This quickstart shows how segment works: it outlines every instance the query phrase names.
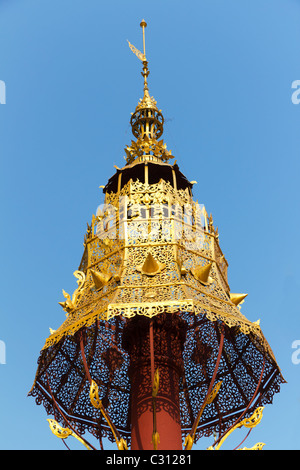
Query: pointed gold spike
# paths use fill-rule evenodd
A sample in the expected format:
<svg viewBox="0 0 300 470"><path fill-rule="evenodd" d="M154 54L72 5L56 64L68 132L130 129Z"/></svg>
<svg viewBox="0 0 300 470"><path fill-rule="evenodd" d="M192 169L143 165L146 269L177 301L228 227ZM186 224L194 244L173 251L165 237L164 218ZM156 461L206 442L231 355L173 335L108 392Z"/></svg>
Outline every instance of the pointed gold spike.
<svg viewBox="0 0 300 470"><path fill-rule="evenodd" d="M159 273L160 272L165 268L165 264L161 263L154 258L150 252L149 252L142 266L137 266L136 269L143 274L145 274L149 276L154 276L154 275Z"/></svg>
<svg viewBox="0 0 300 470"><path fill-rule="evenodd" d="M230 293L230 300L237 306L244 301L248 294L242 294Z"/></svg>
<svg viewBox="0 0 300 470"><path fill-rule="evenodd" d="M91 269L91 272L94 284L97 290L101 288L108 283L111 278L111 274L109 273L104 273L96 271L95 271Z"/></svg>
<svg viewBox="0 0 300 470"><path fill-rule="evenodd" d="M191 271L194 277L203 284L206 285L208 285L211 281L211 279L209 275L211 270L212 264L212 262L204 266L196 266L198 267L192 269Z"/></svg>

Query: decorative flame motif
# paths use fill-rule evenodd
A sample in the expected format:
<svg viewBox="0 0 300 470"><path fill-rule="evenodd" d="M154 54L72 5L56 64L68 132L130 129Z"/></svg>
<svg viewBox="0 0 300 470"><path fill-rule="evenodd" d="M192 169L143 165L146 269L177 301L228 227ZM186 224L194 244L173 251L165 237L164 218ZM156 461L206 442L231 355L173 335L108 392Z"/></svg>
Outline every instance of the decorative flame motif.
<svg viewBox="0 0 300 470"><path fill-rule="evenodd" d="M138 138L136 142L132 141L130 146L125 147L126 156L126 160L127 164L132 163L137 157L141 157L145 155L149 155L151 153L155 157L159 159L164 162L166 162L170 159L174 158L170 151L167 150L166 146L167 145L163 143L163 139L158 142L155 138L150 138L146 136L142 139Z"/></svg>
<svg viewBox="0 0 300 470"><path fill-rule="evenodd" d="M224 442L234 430L243 426L247 428L253 428L259 424L262 418L262 414L264 407L258 407L254 412L250 418L247 418L239 422L229 430L215 447L213 446L210 447L206 450L219 450L222 445ZM263 443L258 443L252 448L246 450L261 450L262 448L265 444Z"/></svg>
<svg viewBox="0 0 300 470"><path fill-rule="evenodd" d="M50 428L53 434L57 437L62 439L66 439L67 437L72 436L78 440L80 442L89 450L91 450L91 447L86 444L79 436L72 431L70 429L61 427L54 419L47 419Z"/></svg>
<svg viewBox="0 0 300 470"><path fill-rule="evenodd" d="M100 410L103 416L107 422L111 430L116 441L117 446L119 450L126 450L128 449L126 441L122 438L121 438L119 434L108 415L99 397L98 386L93 380L91 383L90 390L90 400L92 404L95 408Z"/></svg>
<svg viewBox="0 0 300 470"><path fill-rule="evenodd" d="M145 55L141 52L133 45L127 40L128 43L130 48L135 55L142 61L145 61L146 59Z"/></svg>
<svg viewBox="0 0 300 470"><path fill-rule="evenodd" d="M68 315L76 306L77 300L79 296L85 282L85 276L84 272L78 270L73 273L74 275L77 279L78 288L75 290L71 299L70 295L63 290L62 291L64 296L67 300L64 302L59 302L59 303L67 313Z"/></svg>

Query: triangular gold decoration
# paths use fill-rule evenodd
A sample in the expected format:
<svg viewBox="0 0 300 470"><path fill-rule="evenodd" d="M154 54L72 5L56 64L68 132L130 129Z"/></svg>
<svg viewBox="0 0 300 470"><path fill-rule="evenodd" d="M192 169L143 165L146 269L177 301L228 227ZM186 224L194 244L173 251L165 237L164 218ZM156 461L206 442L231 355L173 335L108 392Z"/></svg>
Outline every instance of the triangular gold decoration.
<svg viewBox="0 0 300 470"><path fill-rule="evenodd" d="M136 269L143 274L145 274L149 276L153 276L158 273L162 271L165 267L165 264L161 263L154 258L150 252L149 252L142 266L137 266Z"/></svg>
<svg viewBox="0 0 300 470"><path fill-rule="evenodd" d="M104 273L96 271L91 269L90 271L93 279L94 284L97 290L101 288L108 283L111 278L111 274L109 273Z"/></svg>
<svg viewBox="0 0 300 470"><path fill-rule="evenodd" d="M204 266L197 266L196 268L192 268L191 271L191 272L196 279L202 283L202 284L207 285L211 282L211 279L209 275L211 270L212 264L212 262Z"/></svg>
<svg viewBox="0 0 300 470"><path fill-rule="evenodd" d="M230 299L232 303L233 303L237 306L243 301L248 294L242 294L230 293Z"/></svg>

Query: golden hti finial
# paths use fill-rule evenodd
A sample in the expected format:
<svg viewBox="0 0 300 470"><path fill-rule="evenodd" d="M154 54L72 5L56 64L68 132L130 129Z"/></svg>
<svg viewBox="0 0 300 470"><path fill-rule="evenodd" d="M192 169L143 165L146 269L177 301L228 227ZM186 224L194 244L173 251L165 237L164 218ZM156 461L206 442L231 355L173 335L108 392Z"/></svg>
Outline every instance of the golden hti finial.
<svg viewBox="0 0 300 470"><path fill-rule="evenodd" d="M136 107L135 111L132 115L130 120L133 135L137 138L136 142L132 141L130 146L125 147L127 165L136 160L144 160L151 156L151 161L167 161L173 157L170 151L166 147L162 140L158 141L163 133L163 129L164 119L161 111L157 107L157 103L153 97L149 93L148 83L147 79L149 75L148 62L146 58L145 35L146 22L143 19L140 24L143 31L143 53L139 50L128 41L129 46L132 51L142 62L143 68L141 74L144 79L143 96Z"/></svg>
<svg viewBox="0 0 300 470"><path fill-rule="evenodd" d="M131 119L132 131L135 137L142 139L157 139L163 134L163 124L164 120L160 110L158 110L155 99L149 95L149 91L147 79L149 75L148 62L146 58L145 35L145 28L148 24L143 19L140 24L143 31L143 53L128 41L129 46L132 51L143 63L143 70L141 73L144 79L144 89L143 98L141 98L133 114Z"/></svg>

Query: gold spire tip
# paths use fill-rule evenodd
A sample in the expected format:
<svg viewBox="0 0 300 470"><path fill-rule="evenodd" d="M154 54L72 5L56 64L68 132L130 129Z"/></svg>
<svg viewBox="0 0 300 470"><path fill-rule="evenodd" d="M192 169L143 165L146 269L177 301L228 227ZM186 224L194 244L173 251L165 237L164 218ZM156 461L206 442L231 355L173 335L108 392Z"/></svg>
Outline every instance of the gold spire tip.
<svg viewBox="0 0 300 470"><path fill-rule="evenodd" d="M144 59L146 62L146 57L145 44L145 27L147 27L147 24L144 19L143 19L141 23L140 24L141 28L142 26L143 32L143 49L144 57L145 59Z"/></svg>

